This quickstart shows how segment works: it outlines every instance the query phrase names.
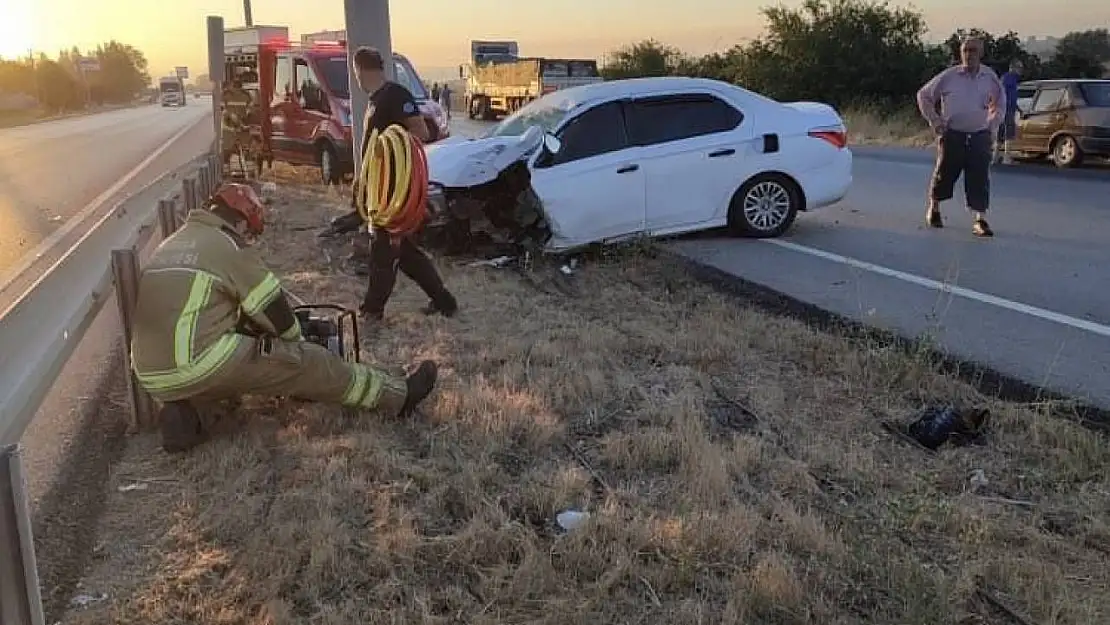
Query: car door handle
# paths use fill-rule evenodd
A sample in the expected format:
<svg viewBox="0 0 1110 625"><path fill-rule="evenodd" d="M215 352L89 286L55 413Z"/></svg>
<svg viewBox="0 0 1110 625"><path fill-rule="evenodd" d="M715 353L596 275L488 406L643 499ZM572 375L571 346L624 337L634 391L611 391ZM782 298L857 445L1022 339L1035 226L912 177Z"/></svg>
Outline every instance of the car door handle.
<svg viewBox="0 0 1110 625"><path fill-rule="evenodd" d="M722 149L709 153L708 156L710 158L714 158L734 155L737 151L734 149Z"/></svg>
<svg viewBox="0 0 1110 625"><path fill-rule="evenodd" d="M618 169L616 173L621 174L634 172L639 170L639 164L633 164L631 165L627 165L622 167Z"/></svg>

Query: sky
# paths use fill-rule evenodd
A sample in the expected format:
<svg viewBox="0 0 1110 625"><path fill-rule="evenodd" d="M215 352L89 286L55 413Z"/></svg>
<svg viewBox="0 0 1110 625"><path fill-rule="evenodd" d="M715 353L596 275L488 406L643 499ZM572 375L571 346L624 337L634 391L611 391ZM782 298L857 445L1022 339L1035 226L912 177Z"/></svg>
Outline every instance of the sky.
<svg viewBox="0 0 1110 625"><path fill-rule="evenodd" d="M598 58L627 43L653 38L697 55L726 48L762 32L761 7L779 3L772 0L562 0L556 3L514 0L423 0L394 2L390 4L393 48L409 57L423 74L442 74L467 59L470 39L517 39L522 55ZM141 49L150 61L152 76L168 75L177 64L189 66L192 74L202 73L206 62L205 16L222 14L228 27L243 26L243 0L0 0L0 56L10 58L33 49L55 57L58 50L76 45L85 50L113 38ZM981 27L993 32L1017 31L1020 35L1060 35L1068 31L1110 25L1110 0L974 0L918 0L912 4L926 15L932 38L940 40L959 27ZM253 0L254 24L287 25L295 38L299 33L343 28L343 0ZM801 0L782 0L782 5L797 6Z"/></svg>

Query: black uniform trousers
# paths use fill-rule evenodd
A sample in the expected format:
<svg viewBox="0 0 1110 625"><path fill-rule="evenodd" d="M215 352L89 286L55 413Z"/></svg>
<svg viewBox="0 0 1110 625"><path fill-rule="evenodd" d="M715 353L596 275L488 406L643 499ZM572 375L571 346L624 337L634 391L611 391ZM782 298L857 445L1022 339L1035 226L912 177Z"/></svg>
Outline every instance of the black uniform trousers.
<svg viewBox="0 0 1110 625"><path fill-rule="evenodd" d="M937 158L930 186L929 199L934 202L942 202L953 198L956 181L963 175L965 197L968 208L974 211L986 212L989 208L990 196L990 185L989 174L992 157L993 137L989 129L971 133L947 130L938 138Z"/></svg>
<svg viewBox="0 0 1110 625"><path fill-rule="evenodd" d="M376 230L371 233L369 256L369 284L360 310L364 314L373 317L382 316L386 304L394 289L398 270L414 281L424 291L431 301L431 312L455 313L457 301L447 289L431 257L413 241L410 236L394 237L387 232Z"/></svg>

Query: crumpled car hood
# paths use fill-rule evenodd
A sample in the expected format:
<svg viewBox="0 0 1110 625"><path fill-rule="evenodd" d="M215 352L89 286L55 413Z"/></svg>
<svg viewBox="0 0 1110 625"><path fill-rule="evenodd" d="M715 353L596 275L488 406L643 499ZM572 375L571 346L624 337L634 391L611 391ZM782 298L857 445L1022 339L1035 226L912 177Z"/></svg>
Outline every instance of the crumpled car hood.
<svg viewBox="0 0 1110 625"><path fill-rule="evenodd" d="M518 137L492 137L467 141L448 141L430 145L425 148L428 163L429 181L450 188L469 188L492 181L504 170L536 149L543 140L543 131L536 126Z"/></svg>

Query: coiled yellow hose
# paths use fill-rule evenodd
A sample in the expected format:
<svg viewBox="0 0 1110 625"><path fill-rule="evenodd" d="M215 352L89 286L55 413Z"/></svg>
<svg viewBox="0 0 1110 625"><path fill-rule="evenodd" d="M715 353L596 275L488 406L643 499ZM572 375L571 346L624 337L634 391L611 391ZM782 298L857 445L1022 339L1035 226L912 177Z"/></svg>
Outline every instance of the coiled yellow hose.
<svg viewBox="0 0 1110 625"><path fill-rule="evenodd" d="M366 222L393 234L408 234L420 228L427 215L428 174L426 157L421 141L399 125L391 125L384 131L372 130L356 183L358 187L355 199L356 207Z"/></svg>

